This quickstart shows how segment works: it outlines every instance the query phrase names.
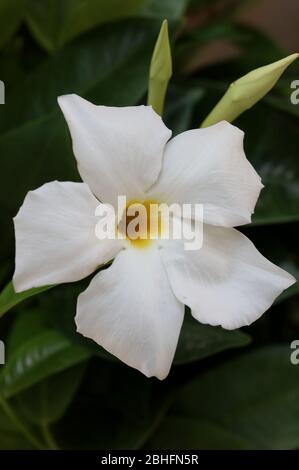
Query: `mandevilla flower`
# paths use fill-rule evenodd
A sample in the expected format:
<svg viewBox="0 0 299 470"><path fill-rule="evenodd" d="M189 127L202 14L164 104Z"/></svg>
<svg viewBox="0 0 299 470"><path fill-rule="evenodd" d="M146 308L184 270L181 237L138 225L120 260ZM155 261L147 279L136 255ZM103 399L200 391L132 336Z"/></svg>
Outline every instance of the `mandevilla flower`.
<svg viewBox="0 0 299 470"><path fill-rule="evenodd" d="M170 140L171 134L158 115L148 106L115 108L95 105L75 95L59 97L59 103L69 126L82 183L52 181L29 193L14 220L16 237L16 266L13 281L16 292L45 285L77 281L89 275L101 265L115 258L111 267L96 274L89 286L78 298L76 321L78 331L93 340L123 361L147 375L162 379L167 376L174 356L183 320L185 304L190 307L193 317L202 323L233 329L248 325L259 318L270 306L281 292L295 282L292 276L263 257L249 240L232 227L249 223L262 186L260 178L246 158L243 149L243 131L224 121L207 128L187 131ZM195 251L184 250L184 240L165 239L151 240L143 245L129 239L113 239L99 240L95 234L95 208L101 203L116 204L118 195L124 195L131 201L147 202L203 204L204 219L202 249Z"/></svg>

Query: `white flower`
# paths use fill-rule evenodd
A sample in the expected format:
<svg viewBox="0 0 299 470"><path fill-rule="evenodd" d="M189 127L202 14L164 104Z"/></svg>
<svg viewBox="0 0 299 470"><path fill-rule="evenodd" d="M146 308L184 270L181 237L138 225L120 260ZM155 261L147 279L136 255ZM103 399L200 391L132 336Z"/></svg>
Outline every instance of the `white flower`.
<svg viewBox="0 0 299 470"><path fill-rule="evenodd" d="M17 292L34 287L80 280L95 271L98 266L115 258L111 267L96 274L89 286L78 298L76 321L78 331L95 341L127 364L139 370L149 377L165 378L171 366L184 316L184 305L189 306L194 317L200 322L232 329L248 325L259 318L281 292L295 282L293 277L264 258L247 238L232 227L249 223L262 186L260 178L246 158L243 149L243 132L227 122L221 122L211 127L184 132L168 142L171 133L151 107L142 106L118 108L93 105L75 94L59 97L59 103L70 128L74 151L83 183L63 182L52 182L28 193L23 204L14 220L16 237L16 267L13 282ZM203 247L198 251L185 251L183 240L164 240L152 241L143 249L124 240L98 240L95 235L95 209L100 202L115 204L118 195L126 195L128 200L141 201L155 200L166 203L202 203L204 207L204 228Z"/></svg>

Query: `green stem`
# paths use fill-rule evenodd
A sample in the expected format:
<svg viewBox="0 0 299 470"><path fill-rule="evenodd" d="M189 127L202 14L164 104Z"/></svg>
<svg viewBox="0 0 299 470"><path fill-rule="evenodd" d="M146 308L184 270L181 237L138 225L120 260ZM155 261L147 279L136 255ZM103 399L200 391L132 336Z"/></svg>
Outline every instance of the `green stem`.
<svg viewBox="0 0 299 470"><path fill-rule="evenodd" d="M50 450L59 450L59 448L55 440L50 428L47 424L43 424L42 427L43 436Z"/></svg>
<svg viewBox="0 0 299 470"><path fill-rule="evenodd" d="M3 410L7 416L15 425L31 444L39 450L44 450L45 448L43 444L39 441L19 418L15 413L7 401L2 397L0 397L0 403Z"/></svg>

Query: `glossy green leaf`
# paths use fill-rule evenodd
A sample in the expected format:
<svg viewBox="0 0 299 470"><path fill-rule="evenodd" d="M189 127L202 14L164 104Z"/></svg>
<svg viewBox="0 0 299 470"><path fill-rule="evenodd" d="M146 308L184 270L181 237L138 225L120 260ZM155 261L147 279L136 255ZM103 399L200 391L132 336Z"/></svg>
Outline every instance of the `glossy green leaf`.
<svg viewBox="0 0 299 470"><path fill-rule="evenodd" d="M85 364L81 364L51 376L38 383L32 387L20 393L16 396L17 410L23 414L27 420L36 425L45 426L49 425L59 420L66 411L78 390L80 384L85 370Z"/></svg>
<svg viewBox="0 0 299 470"><path fill-rule="evenodd" d="M6 364L0 369L0 389L1 395L5 398L11 397L37 383L45 378L75 365L83 362L89 358L90 354L88 350L72 342L60 332L53 330L47 330L33 337L19 346L7 360Z"/></svg>
<svg viewBox="0 0 299 470"><path fill-rule="evenodd" d="M149 443L151 448L158 448L237 449L288 449L297 448L299 443L299 377L297 367L291 364L290 359L291 349L288 345L261 348L228 361L203 373L187 385L181 393L169 416L155 433L155 437ZM189 438L184 437L186 431Z"/></svg>
<svg viewBox="0 0 299 470"><path fill-rule="evenodd" d="M7 353L10 357L19 348L21 344L26 342L33 338L33 337L38 336L46 331L48 331L51 326L47 324L47 317L44 311L38 307L38 303L38 299L35 299L37 306L31 307L27 307L19 309L16 313L13 318L13 322L10 329L9 334L6 340L6 345Z"/></svg>
<svg viewBox="0 0 299 470"><path fill-rule="evenodd" d="M2 47L11 37L15 32L20 24L22 20L25 9L25 0L1 0L0 5L0 47Z"/></svg>
<svg viewBox="0 0 299 470"><path fill-rule="evenodd" d="M164 103L169 81L172 75L172 61L168 30L168 25L166 20L164 20L154 49L151 61L149 75L149 86L147 104L152 106L157 113L162 116L164 108Z"/></svg>
<svg viewBox="0 0 299 470"><path fill-rule="evenodd" d="M117 20L137 14L146 2L146 0L109 0L43 0L42 2L38 0L30 0L26 15L26 21L31 31L40 45L49 51L54 51L58 49L75 37L103 23Z"/></svg>
<svg viewBox="0 0 299 470"><path fill-rule="evenodd" d="M15 292L12 282L9 282L5 288L4 288L0 294L0 317L21 302L32 296L36 295L49 289L54 286L48 286L37 288L35 288L18 293Z"/></svg>
<svg viewBox="0 0 299 470"><path fill-rule="evenodd" d="M16 409L17 414L21 416L27 422L40 426L48 432L47 427L52 423L59 420L68 408L77 392L83 376L87 364L85 362L63 369L60 373L51 374L40 381L20 392L14 398L13 405ZM48 332L51 327L50 314L53 315L51 311L48 317L47 312L37 306L27 310L21 310L16 317L13 324L6 342L7 357L13 357L20 347L20 345L28 343L33 338L38 338ZM78 336L74 333L70 338L70 341L74 341L76 348L80 345L75 342ZM59 334L69 338L62 330ZM61 316L63 314L59 311L56 313ZM74 320L72 326L74 331Z"/></svg>
<svg viewBox="0 0 299 470"><path fill-rule="evenodd" d="M201 125L201 127L207 127L223 120L232 122L245 111L253 106L271 90L279 79L282 74L293 61L298 58L299 54L292 54L292 55L273 63L254 70L232 83L222 98L213 109Z"/></svg>
<svg viewBox="0 0 299 470"><path fill-rule="evenodd" d="M201 324L190 316L190 312L187 310L183 327L181 332L177 349L174 360L175 365L190 363L213 355L225 350L236 348L248 345L250 342L250 337L246 334L238 330L232 331L225 330L220 327L214 327Z"/></svg>

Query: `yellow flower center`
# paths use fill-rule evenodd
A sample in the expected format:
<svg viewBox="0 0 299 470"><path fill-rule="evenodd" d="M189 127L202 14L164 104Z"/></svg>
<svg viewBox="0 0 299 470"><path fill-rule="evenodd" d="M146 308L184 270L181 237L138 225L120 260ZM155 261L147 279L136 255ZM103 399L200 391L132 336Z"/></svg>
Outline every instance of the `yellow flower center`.
<svg viewBox="0 0 299 470"><path fill-rule="evenodd" d="M159 203L154 200L147 200L143 201L135 200L130 200L127 204L121 221L118 228L121 233L126 235L127 240L136 248L143 249L148 247L151 243L153 239L158 239L161 234L161 216L159 210Z"/></svg>

